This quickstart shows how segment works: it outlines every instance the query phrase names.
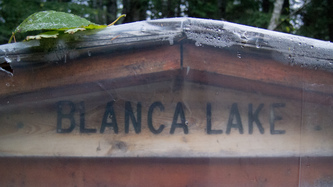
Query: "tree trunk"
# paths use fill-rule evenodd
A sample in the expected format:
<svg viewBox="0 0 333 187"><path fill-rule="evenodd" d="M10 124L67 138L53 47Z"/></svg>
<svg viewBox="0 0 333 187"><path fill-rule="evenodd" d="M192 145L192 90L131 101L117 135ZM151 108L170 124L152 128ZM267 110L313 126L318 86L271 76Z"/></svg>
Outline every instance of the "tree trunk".
<svg viewBox="0 0 333 187"><path fill-rule="evenodd" d="M181 9L181 0L178 0L177 3L177 15L175 16L180 17L182 12Z"/></svg>
<svg viewBox="0 0 333 187"><path fill-rule="evenodd" d="M333 10L332 12L333 8L333 1L331 0L326 1L328 2L327 13L328 23L327 27L328 25L329 39L332 43L333 41Z"/></svg>
<svg viewBox="0 0 333 187"><path fill-rule="evenodd" d="M97 12L94 17L94 22L98 24L105 24L105 20L103 18L103 5L101 0L93 0L92 3L92 8L93 8L97 10Z"/></svg>
<svg viewBox="0 0 333 187"><path fill-rule="evenodd" d="M106 20L107 18L107 24L109 24L113 22L117 17L117 0L108 0L106 4L107 10L107 15Z"/></svg>
<svg viewBox="0 0 333 187"><path fill-rule="evenodd" d="M162 17L168 17L169 8L169 4L170 0L161 0L162 5L161 9L162 8L161 14L162 12Z"/></svg>
<svg viewBox="0 0 333 187"><path fill-rule="evenodd" d="M168 0L167 3L167 9L168 9L166 17L174 17L176 13L175 12L175 8L174 4L175 4L173 0Z"/></svg>
<svg viewBox="0 0 333 187"><path fill-rule="evenodd" d="M284 1L281 13L283 15L290 15L290 4L289 0L284 0Z"/></svg>
<svg viewBox="0 0 333 187"><path fill-rule="evenodd" d="M125 14L127 15L124 20L123 23L131 22L136 21L145 20L146 18L146 13L148 6L148 0L123 0L123 14Z"/></svg>
<svg viewBox="0 0 333 187"><path fill-rule="evenodd" d="M123 3L123 8L122 13L127 15L126 16L124 19L123 23L132 22L133 20L130 8L130 0L124 0L122 1Z"/></svg>
<svg viewBox="0 0 333 187"><path fill-rule="evenodd" d="M227 0L218 0L219 17L219 18L223 20L223 18L224 20L226 16L226 12Z"/></svg>
<svg viewBox="0 0 333 187"><path fill-rule="evenodd" d="M263 0L262 3L262 9L264 13L268 13L270 9L270 1L268 0Z"/></svg>
<svg viewBox="0 0 333 187"><path fill-rule="evenodd" d="M268 30L272 30L276 29L281 13L282 8L283 6L284 0L275 0L274 7L274 8L270 22L269 27L268 25Z"/></svg>

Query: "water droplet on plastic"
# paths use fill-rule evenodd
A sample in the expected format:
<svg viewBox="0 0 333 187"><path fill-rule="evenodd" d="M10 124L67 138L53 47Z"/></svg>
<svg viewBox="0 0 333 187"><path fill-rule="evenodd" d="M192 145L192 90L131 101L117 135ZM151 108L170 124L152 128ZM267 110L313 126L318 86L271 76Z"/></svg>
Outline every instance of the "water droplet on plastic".
<svg viewBox="0 0 333 187"><path fill-rule="evenodd" d="M10 58L6 57L5 58L5 59L7 63L11 63L12 61Z"/></svg>
<svg viewBox="0 0 333 187"><path fill-rule="evenodd" d="M261 48L261 45L259 39L257 39L255 43L256 44L256 48Z"/></svg>
<svg viewBox="0 0 333 187"><path fill-rule="evenodd" d="M195 45L199 47L200 46L202 46L202 44L198 42L196 42Z"/></svg>
<svg viewBox="0 0 333 187"><path fill-rule="evenodd" d="M190 70L190 66L187 66L186 76L187 75L188 75Z"/></svg>
<svg viewBox="0 0 333 187"><path fill-rule="evenodd" d="M88 51L88 55L90 58L91 54L91 51Z"/></svg>
<svg viewBox="0 0 333 187"><path fill-rule="evenodd" d="M172 45L174 44L174 37L169 37L168 40L169 40L169 44Z"/></svg>
<svg viewBox="0 0 333 187"><path fill-rule="evenodd" d="M238 58L242 58L241 53L239 52L237 52L237 56Z"/></svg>
<svg viewBox="0 0 333 187"><path fill-rule="evenodd" d="M315 48L313 47L315 46L311 45L311 49Z"/></svg>
<svg viewBox="0 0 333 187"><path fill-rule="evenodd" d="M17 56L17 62L20 62L21 60L20 56Z"/></svg>
<svg viewBox="0 0 333 187"><path fill-rule="evenodd" d="M10 83L6 83L6 86L9 87L10 85Z"/></svg>
<svg viewBox="0 0 333 187"><path fill-rule="evenodd" d="M302 44L300 41L298 45L301 46Z"/></svg>

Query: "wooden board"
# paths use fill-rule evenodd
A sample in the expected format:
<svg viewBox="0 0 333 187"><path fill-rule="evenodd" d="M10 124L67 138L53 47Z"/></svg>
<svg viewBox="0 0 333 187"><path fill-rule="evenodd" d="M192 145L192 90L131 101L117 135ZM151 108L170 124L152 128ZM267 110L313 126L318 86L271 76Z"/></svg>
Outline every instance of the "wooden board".
<svg viewBox="0 0 333 187"><path fill-rule="evenodd" d="M141 83L140 75L159 73L161 76L165 72L179 69L180 61L179 46L164 46L157 48L145 48L141 50L132 50L113 53L111 51L105 55L96 55L92 54L88 57L67 62L58 62L61 64L50 64L49 66L42 68L37 68L29 67L21 69L18 68L14 70L13 76L7 76L3 75L0 84L3 89L0 89L0 103L2 98L18 94L26 94L30 92L38 91L44 89L50 89L65 86L71 87L77 85L93 82L94 83L113 80L114 83L118 79L130 78L134 76L136 79L131 78L131 82L135 82L138 77L139 81L136 82Z"/></svg>
<svg viewBox="0 0 333 187"><path fill-rule="evenodd" d="M153 186L196 186L200 187L205 186L215 187L224 186L245 186L249 187L268 186L333 186L333 158L322 157L318 158L309 157L295 158L229 158L225 159L207 158L178 158L174 159L166 158L93 158L36 157L31 158L23 157L0 158L0 174L1 178L0 183L1 186L66 186L70 185L75 186L136 186L140 187Z"/></svg>
<svg viewBox="0 0 333 187"><path fill-rule="evenodd" d="M32 156L73 156L96 157L282 157L305 156L333 156L333 114L332 106L262 95L258 93L249 93L221 87L204 85L182 80L173 80L128 87L109 89L76 95L59 97L0 107L0 155L5 156L17 155Z"/></svg>
<svg viewBox="0 0 333 187"><path fill-rule="evenodd" d="M183 52L184 60L183 64L184 68L188 70L187 74L191 79L191 70L209 72L218 75L223 75L226 77L232 77L250 80L263 84L265 83L271 86L277 85L285 87L285 89L291 88L298 89L302 91L322 93L326 94L333 95L333 73L326 71L304 68L297 66L292 66L288 64L284 64L273 59L272 58L269 53L257 55L249 53L245 50L241 49L237 53L237 50L231 51L210 47L196 47L186 43L183 48ZM207 83L214 83L223 82L223 80L214 80L210 79ZM280 93L276 90L274 95L282 95L287 96L286 94ZM205 79L205 77L200 77L198 78L194 77L195 80ZM243 90L248 89L243 84L242 88ZM241 59L238 53L242 53ZM251 85L246 86L251 88ZM233 85L234 88L238 86Z"/></svg>

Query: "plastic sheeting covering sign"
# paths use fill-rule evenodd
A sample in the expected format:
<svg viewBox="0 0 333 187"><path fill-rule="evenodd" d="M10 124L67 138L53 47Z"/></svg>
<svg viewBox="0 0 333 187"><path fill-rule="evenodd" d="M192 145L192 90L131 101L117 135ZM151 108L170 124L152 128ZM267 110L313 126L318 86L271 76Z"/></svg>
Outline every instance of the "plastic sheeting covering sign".
<svg viewBox="0 0 333 187"><path fill-rule="evenodd" d="M54 39L23 42L0 46L0 57L7 65L1 65L0 74L0 135L0 155L48 156L126 157L266 157L333 156L333 107L332 43L270 31L226 22L191 18L176 18L129 23L94 32L84 31Z"/></svg>

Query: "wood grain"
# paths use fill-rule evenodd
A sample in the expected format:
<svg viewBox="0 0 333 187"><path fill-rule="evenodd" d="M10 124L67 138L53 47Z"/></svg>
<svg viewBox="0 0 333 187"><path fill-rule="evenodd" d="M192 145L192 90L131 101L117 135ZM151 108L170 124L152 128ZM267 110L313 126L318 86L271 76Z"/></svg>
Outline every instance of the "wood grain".
<svg viewBox="0 0 333 187"><path fill-rule="evenodd" d="M43 68L36 69L32 68L20 69L14 69L14 76L12 77L1 79L0 84L4 89L0 89L0 97L5 97L5 96L36 91L43 89L65 86L116 79L130 77L139 77L146 74L168 71L178 69L180 68L180 55L178 46L167 46L152 49L148 49L117 53L113 53L105 55L100 55L94 56L93 53L90 57L77 60L66 63L60 62L60 64L53 64L50 66Z"/></svg>
<svg viewBox="0 0 333 187"><path fill-rule="evenodd" d="M325 157L280 158L231 158L227 159L205 158L179 158L175 159L161 158L101 158L97 159L93 158L51 158L37 157L31 158L23 157L5 158L0 159L0 185L4 186L117 186L121 187L130 186L146 187L147 186L192 186L196 187L213 186L246 186L250 187L265 186L329 186L333 183L332 176L333 159Z"/></svg>
<svg viewBox="0 0 333 187"><path fill-rule="evenodd" d="M218 75L222 75L267 83L273 85L277 85L299 89L303 91L310 91L323 93L331 95L333 94L333 74L329 72L303 68L296 66L287 65L274 60L267 54L259 56L248 53L244 50L240 50L239 53L242 53L241 59L237 54L238 51L221 49L210 47L197 47L191 44L184 44L183 51L183 57L184 55L183 63L184 69L195 70L213 73Z"/></svg>

